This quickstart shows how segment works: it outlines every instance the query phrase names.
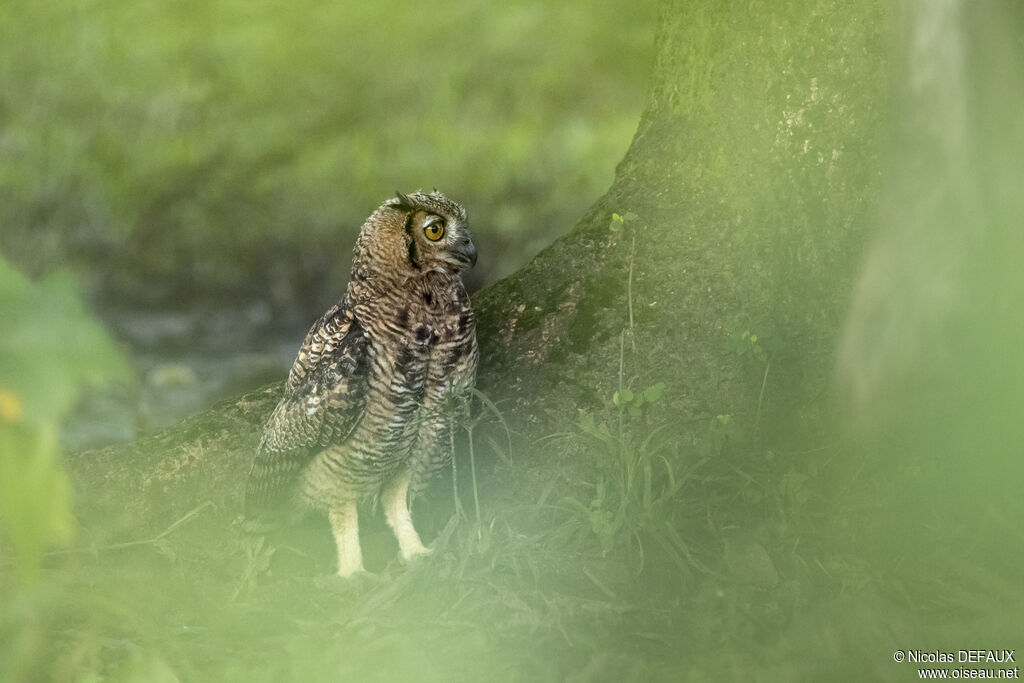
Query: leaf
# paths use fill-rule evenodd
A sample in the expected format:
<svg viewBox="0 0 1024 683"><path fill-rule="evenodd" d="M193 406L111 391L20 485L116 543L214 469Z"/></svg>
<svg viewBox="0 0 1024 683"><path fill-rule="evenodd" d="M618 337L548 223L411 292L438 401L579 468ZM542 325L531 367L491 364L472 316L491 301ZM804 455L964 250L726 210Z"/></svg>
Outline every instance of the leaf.
<svg viewBox="0 0 1024 683"><path fill-rule="evenodd" d="M649 403L654 403L660 400L664 392L665 386L666 386L664 382L659 382L645 389L642 397Z"/></svg>
<svg viewBox="0 0 1024 683"><path fill-rule="evenodd" d="M57 274L33 283L0 257L0 310L4 327L0 337L0 441L0 532L11 541L16 569L25 580L34 580L47 545L68 541L74 528L71 510L71 482L60 465L59 426L61 418L73 407L84 387L130 377L128 365L115 344L82 303L77 286L68 274Z"/></svg>
<svg viewBox="0 0 1024 683"><path fill-rule="evenodd" d="M632 391L628 389L624 389L619 392L615 392L617 396L618 394L620 403L616 403L616 405L624 404L629 403L634 400L634 395Z"/></svg>
<svg viewBox="0 0 1024 683"><path fill-rule="evenodd" d="M47 427L21 422L0 422L0 529L9 540L13 550L14 564L23 580L32 580L37 575L43 552L49 544L69 541L73 531L74 521L71 512L71 482L59 464L57 429L52 425Z"/></svg>
<svg viewBox="0 0 1024 683"><path fill-rule="evenodd" d="M4 390L18 397L24 420L36 423L57 421L72 408L84 386L99 385L114 379L129 379L130 372L124 357L106 332L85 307L78 293L79 288L67 273L54 274L37 283L31 282L0 257L0 309L3 313L3 332L0 336L0 377L4 378Z"/></svg>
<svg viewBox="0 0 1024 683"><path fill-rule="evenodd" d="M566 497L562 499L562 502L568 505L577 509L585 514L589 515L590 509L577 499L573 497Z"/></svg>
<svg viewBox="0 0 1024 683"><path fill-rule="evenodd" d="M0 388L0 421L19 422L23 416L23 409L19 397L14 393L4 388Z"/></svg>
<svg viewBox="0 0 1024 683"><path fill-rule="evenodd" d="M597 432L597 426L593 415L589 413L582 413L579 417L577 424L578 428L585 434L590 435L595 435Z"/></svg>

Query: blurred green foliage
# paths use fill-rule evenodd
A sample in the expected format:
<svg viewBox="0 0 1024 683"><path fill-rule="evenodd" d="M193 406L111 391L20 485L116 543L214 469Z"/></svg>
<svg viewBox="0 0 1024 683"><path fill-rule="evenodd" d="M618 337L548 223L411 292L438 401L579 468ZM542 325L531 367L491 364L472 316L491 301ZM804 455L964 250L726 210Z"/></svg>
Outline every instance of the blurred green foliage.
<svg viewBox="0 0 1024 683"><path fill-rule="evenodd" d="M58 431L61 419L71 410L83 387L129 377L128 367L115 345L82 305L72 278L60 272L34 285L0 257L0 309L4 322L4 332L0 337L0 526L10 543L14 566L22 582L34 579L45 548L52 543L69 540L72 530L70 482L59 464Z"/></svg>
<svg viewBox="0 0 1024 683"><path fill-rule="evenodd" d="M311 259L344 260L363 218L396 189L439 188L467 204L477 231L495 247L482 277L492 279L511 270L573 221L610 183L612 169L629 144L645 94L653 47L654 3L545 3L517 0L499 5L462 0L439 7L403 0L385 4L258 1L110 3L97 0L50 1L0 4L0 121L0 249L34 273L69 259L104 268L103 278L125 277L124 270L228 289L263 281L267 265L292 257L292 269L308 268Z"/></svg>

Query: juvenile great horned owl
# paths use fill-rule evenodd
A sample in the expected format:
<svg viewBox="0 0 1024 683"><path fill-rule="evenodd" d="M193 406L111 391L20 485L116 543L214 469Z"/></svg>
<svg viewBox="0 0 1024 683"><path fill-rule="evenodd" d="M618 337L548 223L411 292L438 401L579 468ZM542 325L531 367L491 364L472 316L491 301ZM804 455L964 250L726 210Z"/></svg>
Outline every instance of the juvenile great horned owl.
<svg viewBox="0 0 1024 683"><path fill-rule="evenodd" d="M473 385L478 359L474 314L459 274L476 263L476 251L467 229L465 209L438 192L403 194L387 201L366 220L356 241L350 281L342 300L325 313L308 332L290 372L284 394L268 422L249 475L246 490L246 514L259 521L304 505L327 512L337 546L339 575L345 577L364 570L358 534L357 501L380 491L387 521L395 533L405 561L427 552L411 522L407 498L433 473L450 463L448 399L465 396Z"/></svg>

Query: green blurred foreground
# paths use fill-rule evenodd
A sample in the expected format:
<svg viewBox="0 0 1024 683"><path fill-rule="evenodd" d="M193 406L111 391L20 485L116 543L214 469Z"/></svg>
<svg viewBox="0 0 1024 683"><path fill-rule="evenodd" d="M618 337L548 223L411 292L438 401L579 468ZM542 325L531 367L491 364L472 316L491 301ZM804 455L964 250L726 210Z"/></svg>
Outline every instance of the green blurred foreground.
<svg viewBox="0 0 1024 683"><path fill-rule="evenodd" d="M59 274L34 285L0 257L0 307L4 321L4 332L0 337L0 525L10 542L11 555L2 558L15 563L15 579L26 584L36 579L43 550L55 542L68 543L72 538L70 483L60 464L58 432L61 421L75 405L84 386L129 379L128 367L111 340L87 312L75 291L73 279Z"/></svg>

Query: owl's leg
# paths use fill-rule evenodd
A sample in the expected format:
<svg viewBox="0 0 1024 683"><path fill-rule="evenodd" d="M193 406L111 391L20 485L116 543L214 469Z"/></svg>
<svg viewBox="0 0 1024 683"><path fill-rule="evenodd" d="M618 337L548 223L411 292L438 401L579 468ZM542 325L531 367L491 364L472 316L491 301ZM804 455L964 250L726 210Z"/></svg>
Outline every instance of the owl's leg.
<svg viewBox="0 0 1024 683"><path fill-rule="evenodd" d="M424 546L413 525L407 502L408 492L411 476L410 470L406 468L386 486L383 495L383 504L387 521L393 530L398 541L403 559L408 562L421 555L428 554L432 551Z"/></svg>
<svg viewBox="0 0 1024 683"><path fill-rule="evenodd" d="M328 515L337 547L338 563L338 575L343 578L347 578L364 571L360 544L359 539L357 503L352 501L330 506Z"/></svg>

